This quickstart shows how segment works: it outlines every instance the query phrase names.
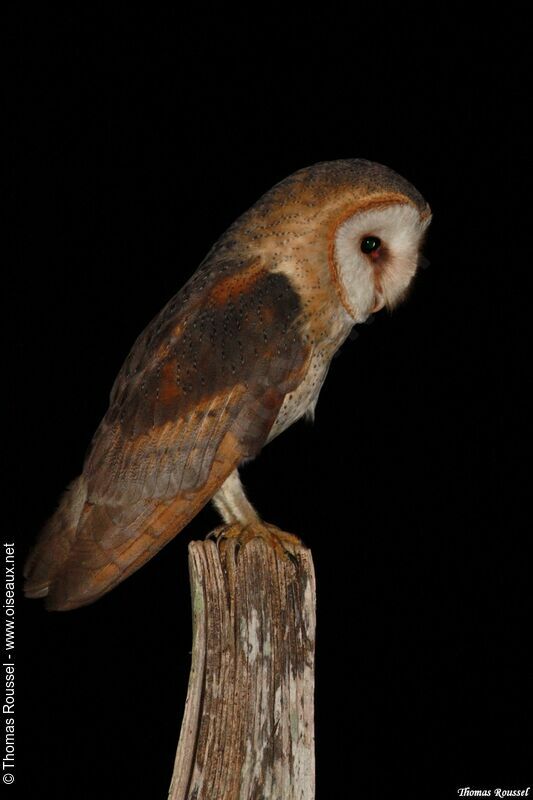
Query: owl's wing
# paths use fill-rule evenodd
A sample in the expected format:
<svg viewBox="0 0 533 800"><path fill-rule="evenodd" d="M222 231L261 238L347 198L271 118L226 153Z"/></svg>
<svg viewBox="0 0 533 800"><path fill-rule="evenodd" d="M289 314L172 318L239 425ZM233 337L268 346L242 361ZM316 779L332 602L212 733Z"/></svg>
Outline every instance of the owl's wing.
<svg viewBox="0 0 533 800"><path fill-rule="evenodd" d="M298 329L299 299L285 276L267 271L259 260L244 262L219 261L200 269L186 287L165 307L138 339L115 382L108 411L94 437L82 474L66 493L28 561L25 572L27 597L47 597L48 608L67 609L92 602L132 573L156 553L192 519L243 459L256 455L265 442L285 396L300 383L310 355Z"/></svg>

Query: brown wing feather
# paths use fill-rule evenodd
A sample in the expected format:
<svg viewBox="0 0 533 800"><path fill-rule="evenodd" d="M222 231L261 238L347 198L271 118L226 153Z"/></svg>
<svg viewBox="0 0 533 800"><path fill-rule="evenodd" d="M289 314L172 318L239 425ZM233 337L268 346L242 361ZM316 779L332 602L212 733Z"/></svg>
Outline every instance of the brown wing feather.
<svg viewBox="0 0 533 800"><path fill-rule="evenodd" d="M299 299L285 276L268 272L257 259L243 263L213 259L205 264L182 291L161 312L138 339L119 374L111 394L110 407L94 437L82 474L60 504L27 564L27 596L48 596L48 608L65 609L92 602L141 566L192 519L242 460L256 454L265 442L287 392L293 391L304 375L309 353L301 338L298 325L300 309Z"/></svg>

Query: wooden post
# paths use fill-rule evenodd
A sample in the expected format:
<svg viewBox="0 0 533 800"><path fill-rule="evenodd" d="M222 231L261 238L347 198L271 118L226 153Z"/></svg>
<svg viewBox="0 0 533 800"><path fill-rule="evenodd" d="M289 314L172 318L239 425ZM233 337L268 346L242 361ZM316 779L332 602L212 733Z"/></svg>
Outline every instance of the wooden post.
<svg viewBox="0 0 533 800"><path fill-rule="evenodd" d="M293 559L258 538L254 538L240 548L235 539L222 540L219 546L212 540L192 542L189 547L189 558L193 612L193 651L188 693L168 800L313 800L315 780L314 755L314 718L315 581L311 552L302 545L295 546Z"/></svg>

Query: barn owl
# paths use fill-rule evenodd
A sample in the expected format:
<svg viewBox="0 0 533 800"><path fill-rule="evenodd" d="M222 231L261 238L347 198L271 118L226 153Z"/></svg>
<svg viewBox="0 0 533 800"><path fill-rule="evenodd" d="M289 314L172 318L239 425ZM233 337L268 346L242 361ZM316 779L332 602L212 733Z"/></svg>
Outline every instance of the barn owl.
<svg viewBox="0 0 533 800"><path fill-rule="evenodd" d="M296 172L270 189L219 238L187 284L174 296L137 339L112 388L109 408L94 436L80 476L68 488L25 565L26 596L46 599L48 609L71 609L96 600L144 564L172 538L212 499L227 526L277 542L290 537L262 521L246 496L238 475L239 465L257 455L262 447L304 415L312 415L332 357L354 327L383 307L393 308L404 296L417 268L423 237L432 216L428 204L412 185L386 166L360 159L322 162Z"/></svg>

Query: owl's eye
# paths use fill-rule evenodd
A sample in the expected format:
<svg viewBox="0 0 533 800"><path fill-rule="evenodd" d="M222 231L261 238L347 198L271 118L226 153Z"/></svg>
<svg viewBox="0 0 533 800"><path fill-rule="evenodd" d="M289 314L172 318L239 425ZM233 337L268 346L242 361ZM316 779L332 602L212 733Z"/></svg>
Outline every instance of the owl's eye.
<svg viewBox="0 0 533 800"><path fill-rule="evenodd" d="M378 237L372 236L367 236L362 239L361 244L361 251L366 254L369 254L378 250L381 245L381 241Z"/></svg>

